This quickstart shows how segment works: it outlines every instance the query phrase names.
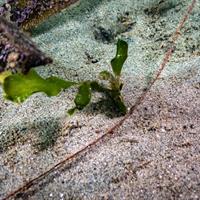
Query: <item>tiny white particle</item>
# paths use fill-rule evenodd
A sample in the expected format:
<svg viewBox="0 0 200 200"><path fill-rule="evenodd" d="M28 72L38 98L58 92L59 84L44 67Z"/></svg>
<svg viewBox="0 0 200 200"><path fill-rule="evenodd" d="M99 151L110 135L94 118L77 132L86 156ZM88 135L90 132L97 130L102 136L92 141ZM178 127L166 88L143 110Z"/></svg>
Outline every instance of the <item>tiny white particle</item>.
<svg viewBox="0 0 200 200"><path fill-rule="evenodd" d="M64 197L64 194L62 193L59 194L61 199L62 198Z"/></svg>

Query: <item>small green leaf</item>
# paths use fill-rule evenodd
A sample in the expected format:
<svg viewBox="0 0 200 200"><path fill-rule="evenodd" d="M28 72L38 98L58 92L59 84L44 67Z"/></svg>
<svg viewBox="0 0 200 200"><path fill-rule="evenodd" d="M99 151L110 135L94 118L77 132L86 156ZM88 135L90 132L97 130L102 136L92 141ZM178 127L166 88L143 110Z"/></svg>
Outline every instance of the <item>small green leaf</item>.
<svg viewBox="0 0 200 200"><path fill-rule="evenodd" d="M0 84L3 84L4 80L13 73L10 71L6 71L1 73L0 74Z"/></svg>
<svg viewBox="0 0 200 200"><path fill-rule="evenodd" d="M103 71L99 73L99 78L102 80L106 80L110 81L114 79L113 75L108 71Z"/></svg>
<svg viewBox="0 0 200 200"><path fill-rule="evenodd" d="M117 52L115 58L114 57L111 61L112 69L114 73L116 76L120 76L123 65L127 58L128 54L128 46L127 42L126 42L122 40L118 40L117 45Z"/></svg>
<svg viewBox="0 0 200 200"><path fill-rule="evenodd" d="M56 77L50 77L46 79L40 77L33 69L29 71L29 73L25 75L20 73L21 74L14 74L9 76L4 80L3 87L5 94L5 98L19 103L24 101L25 100L34 93L39 92L43 92L47 94L49 96L54 96L58 94L62 89L66 89L76 84L75 82L67 81L60 79Z"/></svg>
<svg viewBox="0 0 200 200"><path fill-rule="evenodd" d="M73 108L68 110L67 113L71 116L75 113L76 109L76 107Z"/></svg>
<svg viewBox="0 0 200 200"><path fill-rule="evenodd" d="M79 110L81 110L90 103L91 97L91 87L89 82L83 82L79 87L79 89L74 101L76 105L76 108Z"/></svg>
<svg viewBox="0 0 200 200"><path fill-rule="evenodd" d="M70 116L73 115L76 110L81 110L89 104L91 100L91 84L88 82L83 82L79 87L78 92L76 96L74 101L76 106L73 108L68 110L68 113Z"/></svg>

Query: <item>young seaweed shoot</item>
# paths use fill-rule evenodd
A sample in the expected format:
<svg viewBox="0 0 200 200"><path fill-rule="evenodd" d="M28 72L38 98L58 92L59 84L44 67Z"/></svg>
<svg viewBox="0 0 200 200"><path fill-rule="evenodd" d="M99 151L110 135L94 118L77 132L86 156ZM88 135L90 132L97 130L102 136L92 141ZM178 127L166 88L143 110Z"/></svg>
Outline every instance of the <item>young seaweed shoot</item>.
<svg viewBox="0 0 200 200"><path fill-rule="evenodd" d="M25 101L28 97L37 92L43 92L49 96L54 96L60 94L58 93L64 89L67 89L73 86L78 87L78 92L76 96L74 102L76 106L67 112L71 115L77 110L81 110L85 108L89 104L91 100L92 92L99 92L105 94L108 99L111 100L112 104L122 114L126 114L127 110L122 98L121 91L123 85L120 79L121 73L122 68L125 61L127 59L128 45L124 40L118 40L117 45L117 52L115 58L111 62L112 69L113 73L106 71L102 71L99 75L101 82L97 81L98 80L92 81L88 80L83 82L78 83L71 81L61 79L57 77L50 77L46 79L43 78L39 75L32 69L26 74L20 73L9 75L3 80L3 88L5 93L5 97L8 99L18 103ZM101 83L104 82L108 82L108 84Z"/></svg>

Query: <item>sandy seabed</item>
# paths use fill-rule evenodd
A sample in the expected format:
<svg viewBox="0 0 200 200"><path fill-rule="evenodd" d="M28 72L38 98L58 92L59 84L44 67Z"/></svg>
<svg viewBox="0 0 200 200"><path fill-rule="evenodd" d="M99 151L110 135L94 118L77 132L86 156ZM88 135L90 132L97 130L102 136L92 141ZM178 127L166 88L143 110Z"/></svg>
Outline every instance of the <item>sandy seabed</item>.
<svg viewBox="0 0 200 200"><path fill-rule="evenodd" d="M182 30L173 56L163 72L144 100L135 111L113 135L106 138L80 156L65 164L62 169L57 170L35 184L28 190L17 195L18 199L141 199L200 199L200 60L200 20L200 5L198 0L192 13ZM115 46L117 38L121 38L127 41L129 45L129 57L124 67L123 76L124 85L123 94L128 107L134 104L147 86L149 78L151 79L158 68L167 50L170 38L184 14L191 1L167 0L160 4L158 0L147 1L131 0L82 0L79 5L54 16L33 30L31 34L33 39L44 52L54 58L54 63L47 67L41 67L37 69L40 74L45 77L53 75L72 80L80 80L95 79L100 71L108 68L111 59L115 54ZM18 105L3 99L2 88L0 93L0 200L25 183L41 174L68 155L72 154L100 136L117 123L121 118L116 116L106 103L102 103L100 95L95 96L91 105L81 112L76 113L73 117L67 117L66 113L73 105L74 90L64 91L58 96L49 98L41 93L35 94L22 104Z"/></svg>

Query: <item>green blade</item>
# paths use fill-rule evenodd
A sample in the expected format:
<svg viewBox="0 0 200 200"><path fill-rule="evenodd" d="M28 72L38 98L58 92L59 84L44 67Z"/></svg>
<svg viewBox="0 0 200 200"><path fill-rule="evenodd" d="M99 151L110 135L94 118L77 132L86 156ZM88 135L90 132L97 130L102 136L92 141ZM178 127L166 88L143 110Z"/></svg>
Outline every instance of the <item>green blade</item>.
<svg viewBox="0 0 200 200"><path fill-rule="evenodd" d="M21 74L14 74L9 76L5 79L3 83L3 87L5 94L5 98L19 103L24 101L25 100L34 93L39 92L43 92L47 94L49 96L56 96L62 89L66 89L76 84L75 82L67 81L65 81L56 77L52 77L45 79L41 77L32 69L33 70L30 70L28 74L25 75L20 73Z"/></svg>
<svg viewBox="0 0 200 200"><path fill-rule="evenodd" d="M128 45L125 41L121 40L118 40L117 45L117 52L115 58L113 58L111 62L112 68L113 71L116 76L120 76L123 65L126 60L128 56Z"/></svg>

